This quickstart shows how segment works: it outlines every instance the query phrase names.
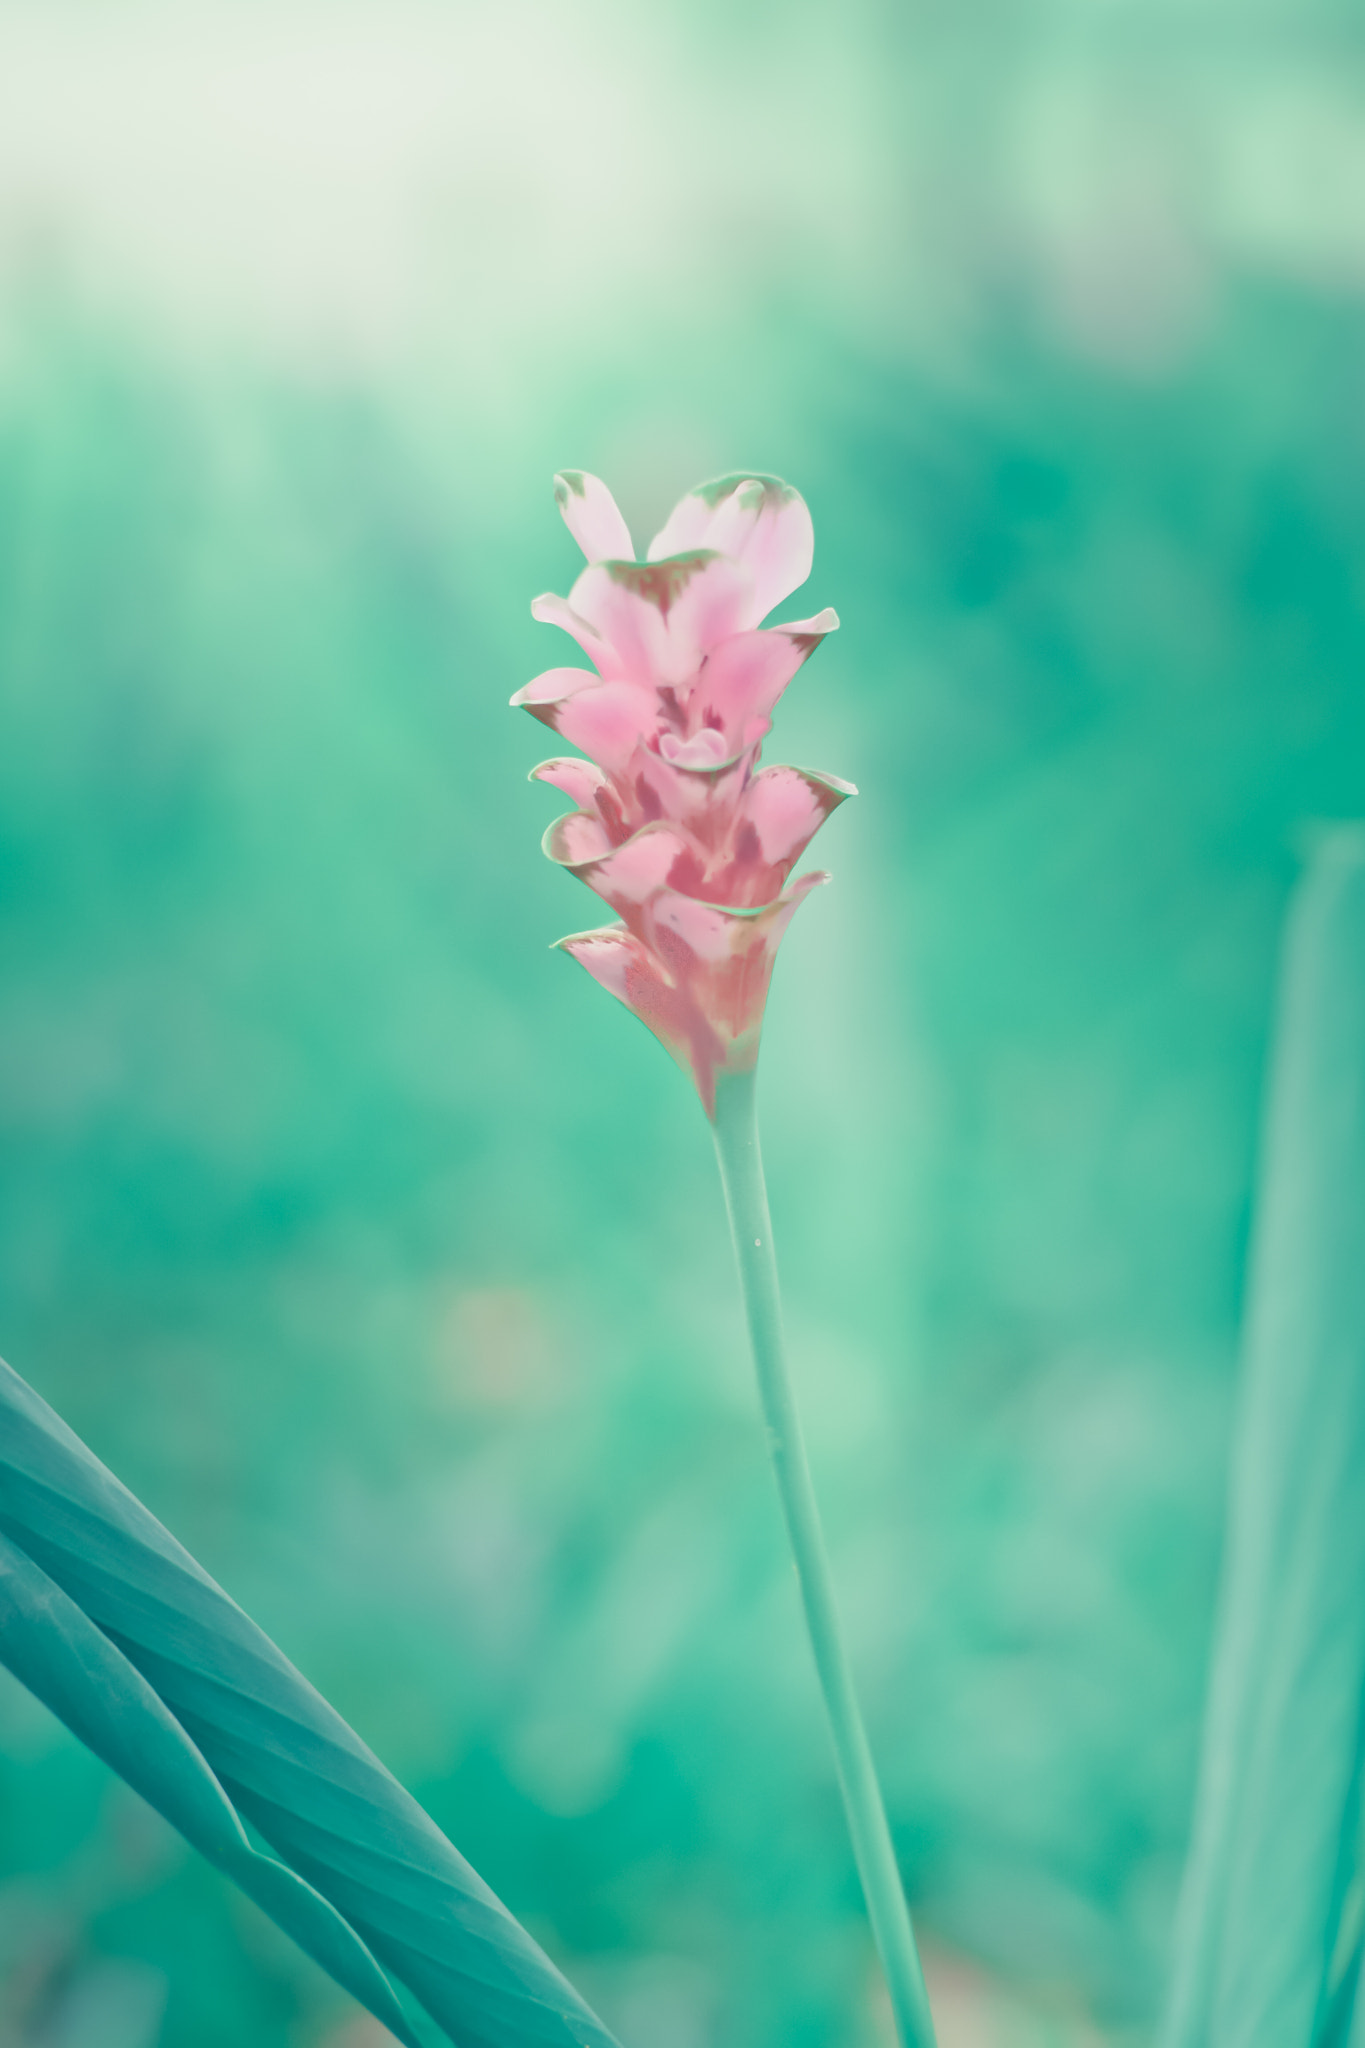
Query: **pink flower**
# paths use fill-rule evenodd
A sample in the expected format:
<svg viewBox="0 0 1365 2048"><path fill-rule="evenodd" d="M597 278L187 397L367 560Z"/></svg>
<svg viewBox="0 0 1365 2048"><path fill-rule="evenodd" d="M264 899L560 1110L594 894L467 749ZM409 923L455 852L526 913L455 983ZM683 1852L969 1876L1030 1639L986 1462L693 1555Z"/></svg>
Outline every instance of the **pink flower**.
<svg viewBox="0 0 1365 2048"><path fill-rule="evenodd" d="M511 698L585 755L543 761L530 774L562 790L578 806L548 827L543 850L599 894L622 921L557 942L647 1025L696 1082L708 1115L713 1112L716 1075L753 1067L776 947L799 904L825 873L787 879L818 827L854 786L835 777L757 762L775 704L793 675L838 621L832 608L797 623L761 630L760 621L808 577L814 552L810 513L797 492L776 478L733 475L698 487L682 499L640 563L616 503L598 478L568 470L554 480L558 505L589 562L566 600L547 594L532 602L534 617L567 630L594 665L549 669Z"/></svg>

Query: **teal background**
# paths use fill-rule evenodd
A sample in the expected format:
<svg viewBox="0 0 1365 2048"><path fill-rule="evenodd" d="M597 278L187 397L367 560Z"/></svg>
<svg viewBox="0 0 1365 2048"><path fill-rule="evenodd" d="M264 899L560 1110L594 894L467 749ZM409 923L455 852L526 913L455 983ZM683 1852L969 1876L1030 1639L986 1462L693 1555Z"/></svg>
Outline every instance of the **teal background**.
<svg viewBox="0 0 1365 2048"><path fill-rule="evenodd" d="M604 475L644 541L688 484L748 464L796 482L815 516L816 572L788 615L836 604L844 625L793 685L767 752L859 783L816 849L836 877L792 927L774 982L760 1096L791 1343L854 1656L949 2048L1146 2041L1159 1995L1188 1820L1221 1527L1228 1417L1276 946L1305 828L1364 810L1365 131L1358 31L1344 8L1104 6L623 8L0 7L0 1340L5 1354L257 1618L416 1793L633 2048L866 2048L887 2038L757 1423L707 1128L682 1078L643 1031L547 945L594 909L537 851L554 796L523 778L550 745L505 699L562 650L526 604L575 574L548 482L567 463ZM373 2048L337 1993L12 1686L0 1693L0 2042L7 2048Z"/></svg>

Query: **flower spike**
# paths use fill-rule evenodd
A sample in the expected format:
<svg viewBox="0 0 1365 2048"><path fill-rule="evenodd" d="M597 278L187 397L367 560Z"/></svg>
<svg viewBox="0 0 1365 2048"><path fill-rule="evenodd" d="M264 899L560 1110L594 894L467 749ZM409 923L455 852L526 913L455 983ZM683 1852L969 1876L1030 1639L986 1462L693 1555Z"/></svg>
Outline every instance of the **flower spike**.
<svg viewBox="0 0 1365 2048"><path fill-rule="evenodd" d="M568 598L537 597L532 614L569 632L594 666L549 669L510 699L584 754L546 761L530 773L562 790L578 807L548 828L543 850L604 898L623 922L558 942L651 1029L694 1080L708 1115L714 1114L716 1077L754 1066L775 950L796 908L821 876L788 877L814 833L854 785L810 770L757 766L774 707L790 681L838 620L831 608L793 624L763 629L759 621L809 575L814 548L810 516L801 495L777 478L740 473L694 489L680 502L640 562L615 501L599 478L567 469L555 478L555 499L587 562Z"/></svg>

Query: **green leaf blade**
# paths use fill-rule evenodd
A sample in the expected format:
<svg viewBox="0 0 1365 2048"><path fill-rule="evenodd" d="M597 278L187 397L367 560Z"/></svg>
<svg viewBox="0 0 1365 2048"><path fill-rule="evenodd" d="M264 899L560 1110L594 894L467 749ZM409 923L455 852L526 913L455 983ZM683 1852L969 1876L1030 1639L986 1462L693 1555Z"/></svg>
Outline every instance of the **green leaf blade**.
<svg viewBox="0 0 1365 2048"><path fill-rule="evenodd" d="M1164 2048L1321 2048L1348 1885L1356 1862L1365 1735L1365 1024L1365 829L1345 826L1321 840L1296 898L1286 938L1251 1261L1222 1594L1207 1713L1195 1827L1179 1928Z"/></svg>
<svg viewBox="0 0 1365 2048"><path fill-rule="evenodd" d="M371 1956L340 1914L299 1875L252 1849L226 1793L183 1728L121 1652L17 1545L0 1535L0 1662L219 1870L231 1878L326 1971L409 2048L419 2048L393 1992Z"/></svg>
<svg viewBox="0 0 1365 2048"><path fill-rule="evenodd" d="M0 1526L102 1632L186 1730L225 1791L276 1851L328 1900L461 2048L617 2048L609 2032L439 1829L301 1674L11 1368L0 1362Z"/></svg>

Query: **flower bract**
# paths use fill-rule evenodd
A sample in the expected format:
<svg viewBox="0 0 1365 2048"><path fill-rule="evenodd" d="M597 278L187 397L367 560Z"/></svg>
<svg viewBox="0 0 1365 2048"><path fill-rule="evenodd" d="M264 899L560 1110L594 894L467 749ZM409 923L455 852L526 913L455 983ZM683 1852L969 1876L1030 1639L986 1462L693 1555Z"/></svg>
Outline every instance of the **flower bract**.
<svg viewBox="0 0 1365 2048"><path fill-rule="evenodd" d="M776 947L799 904L825 874L790 875L817 829L854 787L834 776L758 762L774 706L793 676L838 621L832 609L794 623L765 628L760 622L809 576L813 555L812 519L800 494L775 477L738 473L698 487L683 498L639 561L624 519L603 482L582 472L556 476L556 500L588 562L566 599L546 594L532 603L534 617L566 630L593 665L550 668L511 698L579 752L541 762L531 774L561 790L575 806L547 829L543 849L603 899L620 921L557 942L647 1025L695 1081L708 1115L714 1110L716 1076L754 1065Z"/></svg>

